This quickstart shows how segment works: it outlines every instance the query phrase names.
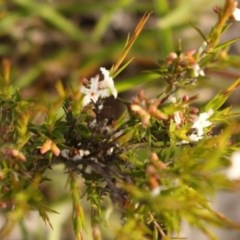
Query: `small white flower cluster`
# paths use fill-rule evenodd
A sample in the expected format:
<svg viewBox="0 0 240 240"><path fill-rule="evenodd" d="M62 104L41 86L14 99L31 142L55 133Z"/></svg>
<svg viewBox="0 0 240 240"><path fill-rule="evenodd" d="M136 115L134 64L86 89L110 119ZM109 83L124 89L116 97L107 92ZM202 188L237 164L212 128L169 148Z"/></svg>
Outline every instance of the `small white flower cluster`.
<svg viewBox="0 0 240 240"><path fill-rule="evenodd" d="M200 76L204 77L205 75L205 73L203 69L201 69L200 65L197 63L196 62L193 66L193 73L194 77L198 77ZM198 50L198 55L204 54L203 53L206 49L208 45L206 41L204 41Z"/></svg>
<svg viewBox="0 0 240 240"><path fill-rule="evenodd" d="M230 158L231 165L227 168L226 173L227 178L230 180L240 180L240 151L237 151L233 152Z"/></svg>
<svg viewBox="0 0 240 240"><path fill-rule="evenodd" d="M188 135L188 137L191 143L192 142L196 142L202 139L204 135L204 128L208 127L212 125L212 122L208 120L213 114L215 112L211 109L210 109L206 112L200 113L200 114L196 119L192 125L190 129L194 131L192 133ZM174 120L177 124L180 123L180 119L181 120L178 114L178 112L176 112L174 116ZM183 140L181 142L177 143L177 145L188 144L189 142L189 141Z"/></svg>
<svg viewBox="0 0 240 240"><path fill-rule="evenodd" d="M109 94L111 94L115 97L113 98L117 98L117 91L114 85L114 82L112 78L110 75L109 71L104 68L101 67L100 70L103 76L103 80L99 81L99 75L96 76L91 78L90 81L90 86L89 88L84 86L81 87L80 92L86 95L84 96L83 101L83 107L87 105L92 102L96 103L97 102L99 98L105 98L111 95Z"/></svg>
<svg viewBox="0 0 240 240"><path fill-rule="evenodd" d="M193 69L193 73L194 77L199 77L200 76L204 77L205 75L204 71L200 68L199 64L195 63L197 64L194 64Z"/></svg>
<svg viewBox="0 0 240 240"><path fill-rule="evenodd" d="M209 118L215 112L211 109L210 109L206 112L204 112L200 114L193 124L191 128L195 130L195 132L188 136L189 138L192 142L197 141L198 141L203 138L204 132L204 128L208 127L212 125L212 124L213 123L208 120Z"/></svg>

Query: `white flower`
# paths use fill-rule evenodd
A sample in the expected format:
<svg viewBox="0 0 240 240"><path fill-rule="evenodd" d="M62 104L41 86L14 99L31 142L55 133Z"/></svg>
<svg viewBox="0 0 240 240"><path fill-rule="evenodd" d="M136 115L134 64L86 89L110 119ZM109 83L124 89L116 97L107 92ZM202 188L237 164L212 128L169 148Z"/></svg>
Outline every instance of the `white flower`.
<svg viewBox="0 0 240 240"><path fill-rule="evenodd" d="M195 131L188 135L188 140L189 138L190 142L196 142L202 139L204 134L204 128L211 126L213 124L207 119L215 112L211 109L210 109L206 112L204 112L199 115L193 124L191 128L191 129ZM177 143L177 145L189 144L189 141L185 140L181 140L183 141Z"/></svg>
<svg viewBox="0 0 240 240"><path fill-rule="evenodd" d="M193 67L193 73L194 77L205 76L205 75L204 71L200 68L199 64L195 64Z"/></svg>
<svg viewBox="0 0 240 240"><path fill-rule="evenodd" d="M209 109L208 112L201 113L194 123L193 124L191 128L193 128L198 132L196 133L198 137L204 136L203 135L204 132L203 129L210 126L211 124L212 126L212 122L208 121L208 118L215 112L211 109Z"/></svg>
<svg viewBox="0 0 240 240"><path fill-rule="evenodd" d="M97 76L95 77L90 79L90 88L88 88L84 86L82 86L80 91L85 94L85 95L83 99L83 106L85 106L91 102L92 100L95 104L98 100L100 96L101 97L103 98L109 96L109 95L108 91L104 90L99 90L99 76Z"/></svg>
<svg viewBox="0 0 240 240"><path fill-rule="evenodd" d="M91 102L92 100L95 104L96 103L99 97L98 88L98 83L99 79L97 75L95 78L91 78L90 81L90 89L85 87L86 86L82 86L80 92L84 93L85 95L83 99L83 106L84 106Z"/></svg>
<svg viewBox="0 0 240 240"><path fill-rule="evenodd" d="M195 121L192 126L191 129L193 129L196 131L187 136L191 142L196 142L203 138L204 132L204 128L208 127L212 125L212 122L208 121L208 118L215 112L211 109L209 109L208 112L201 113ZM185 144L187 143L185 140L183 144Z"/></svg>
<svg viewBox="0 0 240 240"><path fill-rule="evenodd" d="M100 68L101 73L102 72L104 79L101 81L99 81L99 77L98 75L90 79L90 88L83 86L81 87L80 92L85 94L85 95L83 99L83 106L85 106L91 102L97 103L95 102L97 102L99 98L105 98L109 96L111 92L116 99L117 95L117 91L114 85L113 79L110 77L109 72L109 71L104 68ZM110 93L109 91L110 89Z"/></svg>
<svg viewBox="0 0 240 240"><path fill-rule="evenodd" d="M240 21L240 9L239 8L235 8L235 9L232 14L232 15L235 20L236 21Z"/></svg>
<svg viewBox="0 0 240 240"><path fill-rule="evenodd" d="M100 70L103 75L104 79L98 84L100 84L100 88L109 88L111 92L115 99L116 97L117 99L117 94L118 94L116 89L114 85L114 81L113 80L111 76L110 78L110 72L104 68L102 67L101 66Z"/></svg>
<svg viewBox="0 0 240 240"><path fill-rule="evenodd" d="M234 152L233 152L230 159L231 163L231 165L226 171L226 175L229 180L236 180L240 179L240 151L236 151Z"/></svg>

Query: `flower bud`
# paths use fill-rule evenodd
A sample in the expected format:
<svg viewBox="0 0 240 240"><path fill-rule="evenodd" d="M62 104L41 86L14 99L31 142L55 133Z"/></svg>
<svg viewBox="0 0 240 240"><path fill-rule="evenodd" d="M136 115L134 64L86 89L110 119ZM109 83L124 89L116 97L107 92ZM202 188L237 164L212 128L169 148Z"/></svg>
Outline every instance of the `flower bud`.
<svg viewBox="0 0 240 240"><path fill-rule="evenodd" d="M11 155L17 159L24 162L26 161L26 158L23 153L22 154L19 150L13 149L11 151Z"/></svg>

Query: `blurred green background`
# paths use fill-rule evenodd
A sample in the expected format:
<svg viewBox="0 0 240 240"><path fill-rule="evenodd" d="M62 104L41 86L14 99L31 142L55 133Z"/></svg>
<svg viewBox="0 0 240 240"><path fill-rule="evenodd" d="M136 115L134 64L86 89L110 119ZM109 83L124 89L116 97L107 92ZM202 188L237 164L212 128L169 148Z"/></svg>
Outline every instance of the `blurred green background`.
<svg viewBox="0 0 240 240"><path fill-rule="evenodd" d="M200 27L206 35L217 17L213 12L212 7L223 2L222 0L134 0L53 0L7 0L1 2L0 37L0 56L9 57L14 67L12 75L15 82L15 87L21 90L24 96L40 96L44 92L52 93L56 81L60 79L65 83L72 82L77 82L83 77L88 77L96 73L100 65L109 68L120 56L129 34L133 32L136 25L145 12L153 12L151 17L130 53L129 58L135 56L135 61L117 79L117 86L119 91L127 90L138 84L152 80L152 77L141 76L142 71L156 67L155 62L163 58L170 52L177 49L179 39L183 37L182 46L186 50L199 47L203 40L190 23Z"/></svg>

